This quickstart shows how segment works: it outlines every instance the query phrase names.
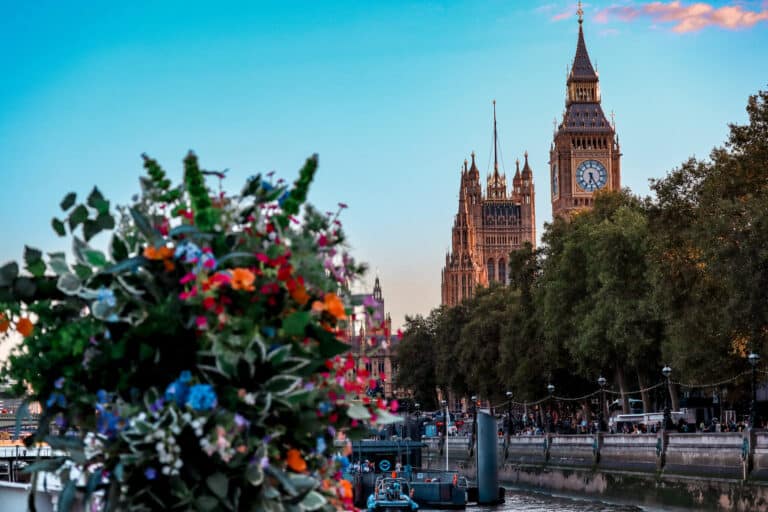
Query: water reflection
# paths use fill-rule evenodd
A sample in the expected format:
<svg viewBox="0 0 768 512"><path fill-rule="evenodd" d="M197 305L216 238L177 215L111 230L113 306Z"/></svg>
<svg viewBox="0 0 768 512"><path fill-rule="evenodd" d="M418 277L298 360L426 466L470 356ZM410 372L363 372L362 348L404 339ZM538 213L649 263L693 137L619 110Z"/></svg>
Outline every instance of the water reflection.
<svg viewBox="0 0 768 512"><path fill-rule="evenodd" d="M507 491L506 502L502 505L494 507L467 507L467 512L501 512L505 511L512 512L642 512L642 508L630 505L609 504L598 501L567 498L535 493L528 493L517 491Z"/></svg>

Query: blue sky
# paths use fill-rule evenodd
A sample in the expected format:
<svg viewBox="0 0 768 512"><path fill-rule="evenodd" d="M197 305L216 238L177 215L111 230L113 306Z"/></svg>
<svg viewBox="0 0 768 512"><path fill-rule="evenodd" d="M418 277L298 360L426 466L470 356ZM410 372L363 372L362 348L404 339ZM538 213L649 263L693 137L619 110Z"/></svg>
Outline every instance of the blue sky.
<svg viewBox="0 0 768 512"><path fill-rule="evenodd" d="M456 208L460 163L476 150L481 171L489 169L491 145L491 100L496 99L503 164L509 174L526 149L535 174L538 229L551 218L547 163L553 120L564 108L565 73L576 49L575 2L468 1L444 2L186 2L3 2L0 6L0 153L2 157L0 197L0 261L21 258L24 243L52 250L62 246L49 227L60 199L69 189L84 194L96 183L111 200L125 203L137 191L142 151L156 158L177 178L181 175L181 158L192 148L208 169L230 169L229 188L237 191L247 175L273 170L290 180L308 154L319 152L321 167L309 199L323 209L332 209L340 200L350 205L343 218L355 257L370 264L369 286L378 270L387 304L397 325L405 314L425 313L440 302L440 273ZM744 122L747 96L768 85L768 4L764 2L707 2L703 11L689 2L610 2L585 3L585 36L592 60L599 68L605 113L614 110L623 152L623 184L639 194L648 194L648 178L660 177L691 155L704 157L727 136L727 122Z"/></svg>

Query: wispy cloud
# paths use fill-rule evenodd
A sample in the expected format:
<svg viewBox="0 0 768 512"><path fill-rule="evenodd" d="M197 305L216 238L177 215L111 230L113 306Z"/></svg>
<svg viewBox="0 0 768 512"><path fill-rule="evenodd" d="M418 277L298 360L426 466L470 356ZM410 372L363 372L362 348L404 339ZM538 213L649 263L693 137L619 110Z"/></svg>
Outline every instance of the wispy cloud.
<svg viewBox="0 0 768 512"><path fill-rule="evenodd" d="M737 2L721 7L716 7L709 3L703 2L687 4L677 0L668 2L656 1L639 5L610 6L599 11L595 17L595 22L606 23L613 19L629 22L639 18L649 18L655 23L671 24L672 31L679 33L695 32L711 26L735 30L749 28L760 22L768 21L768 6L765 1L761 10L757 11L746 8Z"/></svg>
<svg viewBox="0 0 768 512"><path fill-rule="evenodd" d="M607 28L599 31L599 35L604 36L614 36L619 34L620 33L618 29L612 28Z"/></svg>

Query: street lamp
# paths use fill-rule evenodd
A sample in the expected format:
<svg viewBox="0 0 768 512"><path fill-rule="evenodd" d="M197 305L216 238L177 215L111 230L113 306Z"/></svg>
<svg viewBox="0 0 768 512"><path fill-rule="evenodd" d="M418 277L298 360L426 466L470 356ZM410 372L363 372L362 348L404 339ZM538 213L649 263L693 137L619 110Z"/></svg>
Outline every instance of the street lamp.
<svg viewBox="0 0 768 512"><path fill-rule="evenodd" d="M601 374L597 381L600 388L600 393L601 399L599 413L598 417L599 419L599 431L605 431L604 422L604 410L605 404L604 387L607 381Z"/></svg>
<svg viewBox="0 0 768 512"><path fill-rule="evenodd" d="M553 394L555 390L555 386L550 382L547 386L547 390L549 395L550 401L550 411L547 415L547 432L553 432L552 417L551 410L553 406L551 401Z"/></svg>
<svg viewBox="0 0 768 512"><path fill-rule="evenodd" d="M671 427L671 418L670 407L671 394L670 383L669 378L672 370L668 365L664 365L666 366L662 369L662 373L665 379L667 390L665 394L665 406L663 415L664 423L663 427L665 430Z"/></svg>
<svg viewBox="0 0 768 512"><path fill-rule="evenodd" d="M758 362L759 364L760 357L757 353L753 352L748 355L749 362L752 367L752 398L750 410L750 428L756 428L757 414L756 387L756 369Z"/></svg>
<svg viewBox="0 0 768 512"><path fill-rule="evenodd" d="M508 423L507 430L507 434L509 437L512 433L512 400L513 394L510 390L505 393L507 400L507 419Z"/></svg>
<svg viewBox="0 0 768 512"><path fill-rule="evenodd" d="M442 401L441 399L441 406L443 410L444 418L444 431L446 438L448 435L448 431L449 413L447 410L447 400L443 399Z"/></svg>

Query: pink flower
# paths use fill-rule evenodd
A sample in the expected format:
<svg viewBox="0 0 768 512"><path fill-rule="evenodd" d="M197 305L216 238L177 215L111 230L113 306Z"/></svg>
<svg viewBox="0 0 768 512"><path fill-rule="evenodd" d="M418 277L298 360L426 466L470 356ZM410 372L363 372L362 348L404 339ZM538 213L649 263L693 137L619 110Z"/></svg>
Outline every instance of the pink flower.
<svg viewBox="0 0 768 512"><path fill-rule="evenodd" d="M180 280L180 284L185 284L190 282L196 279L196 275L195 274L190 272L183 276Z"/></svg>
<svg viewBox="0 0 768 512"><path fill-rule="evenodd" d="M393 399L390 403L389 405L390 411L394 413L398 411L399 405L398 401L395 399Z"/></svg>
<svg viewBox="0 0 768 512"><path fill-rule="evenodd" d="M197 292L197 288L193 288L188 291L184 292L183 292L179 294L179 298L182 300L187 300L195 296Z"/></svg>
<svg viewBox="0 0 768 512"><path fill-rule="evenodd" d="M207 328L208 327L207 323L207 319L206 317L201 315L196 317L195 320L196 325L198 329L202 330Z"/></svg>

